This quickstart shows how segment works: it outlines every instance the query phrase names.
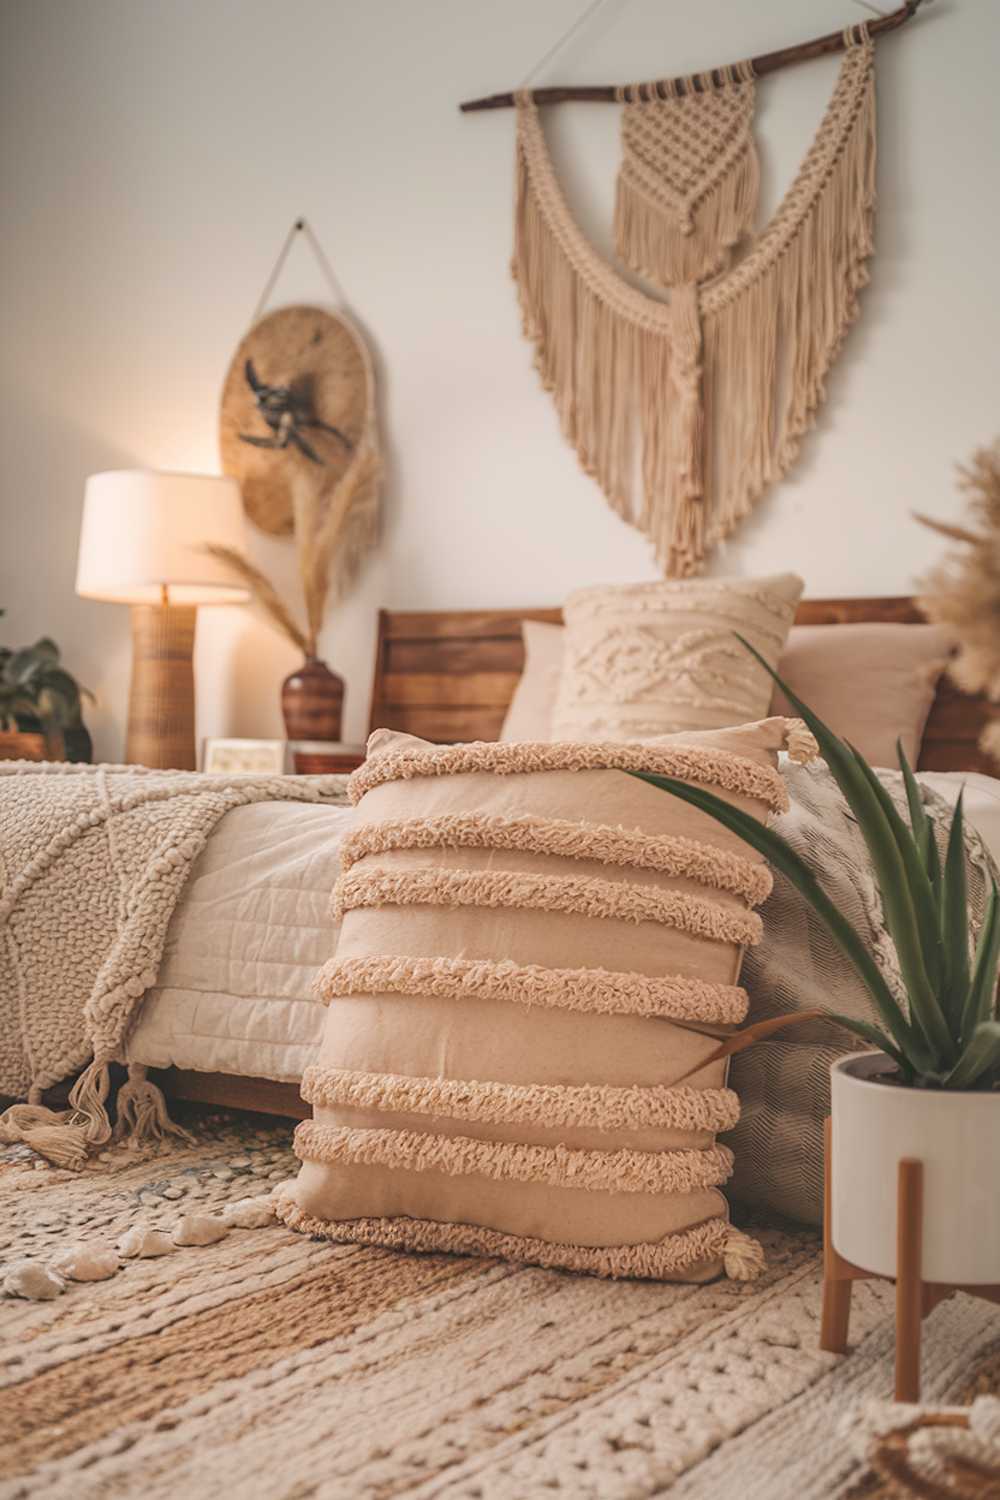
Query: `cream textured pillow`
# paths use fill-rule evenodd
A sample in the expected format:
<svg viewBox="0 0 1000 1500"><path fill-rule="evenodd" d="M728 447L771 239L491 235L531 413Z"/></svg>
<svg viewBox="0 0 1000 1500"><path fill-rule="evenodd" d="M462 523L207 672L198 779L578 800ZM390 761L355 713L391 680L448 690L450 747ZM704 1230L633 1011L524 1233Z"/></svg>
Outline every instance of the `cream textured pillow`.
<svg viewBox="0 0 1000 1500"><path fill-rule="evenodd" d="M778 669L794 693L805 701L840 736L850 741L873 766L897 768L896 739L901 738L910 765L917 765L926 721L934 698L937 683L950 655L951 639L947 631L936 625L862 623L839 625L797 626L792 630ZM771 712L778 714L790 711L785 695L775 690Z"/></svg>
<svg viewBox="0 0 1000 1500"><path fill-rule="evenodd" d="M738 631L775 667L781 655L804 584L792 573L761 579L699 579L591 588L572 593L565 604L565 657L552 722L553 740L637 742L688 729L705 729L760 720L768 714L772 691L771 679L733 636Z"/></svg>
<svg viewBox="0 0 1000 1500"><path fill-rule="evenodd" d="M723 1270L745 1278L759 1270L760 1248L729 1229L721 1187L731 1172L732 1154L713 1139L739 1117L723 1063L697 1068L716 1043L696 1027L727 1028L743 1019L748 1001L738 982L743 947L761 936L755 907L769 891L772 877L757 855L706 815L626 774L627 768L656 770L703 784L760 818L788 804L775 764L786 722L772 721L656 746L477 744L440 747L386 730L371 736L368 761L350 780L359 822L345 844L334 906L343 919L335 957L322 972L318 991L330 1004L319 1061L304 1074L303 1095L315 1112L295 1133L301 1175L278 1199L281 1217L304 1232L405 1248L480 1253L604 1274L706 1280Z"/></svg>

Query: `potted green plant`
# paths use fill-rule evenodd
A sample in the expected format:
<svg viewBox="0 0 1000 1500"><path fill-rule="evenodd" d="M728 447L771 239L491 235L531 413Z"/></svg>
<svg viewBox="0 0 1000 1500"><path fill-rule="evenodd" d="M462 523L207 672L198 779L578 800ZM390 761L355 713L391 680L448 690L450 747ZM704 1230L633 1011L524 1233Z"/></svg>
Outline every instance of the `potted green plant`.
<svg viewBox="0 0 1000 1500"><path fill-rule="evenodd" d="M31 646L15 650L0 646L0 758L91 760L91 739L82 718L82 698L85 692L60 662L59 648L50 638L42 637Z"/></svg>
<svg viewBox="0 0 1000 1500"><path fill-rule="evenodd" d="M1000 895L994 882L974 954L966 889L962 799L955 806L943 859L918 785L900 745L897 749L906 791L909 824L865 759L830 730L741 637L741 642L771 675L813 734L866 842L880 890L886 924L895 945L907 1003L899 1003L858 933L825 893L814 874L781 835L702 788L651 773L632 773L707 813L767 857L815 909L872 996L872 1022L830 1013L830 1017L876 1050L845 1056L832 1067L832 1242L839 1255L870 1272L896 1274L896 1177L899 1160L908 1156L924 1163L924 1280L971 1286L1000 1284L1000 1018L997 1007L997 974L1000 955ZM717 1056L732 1052L789 1022L765 1022L722 1045Z"/></svg>

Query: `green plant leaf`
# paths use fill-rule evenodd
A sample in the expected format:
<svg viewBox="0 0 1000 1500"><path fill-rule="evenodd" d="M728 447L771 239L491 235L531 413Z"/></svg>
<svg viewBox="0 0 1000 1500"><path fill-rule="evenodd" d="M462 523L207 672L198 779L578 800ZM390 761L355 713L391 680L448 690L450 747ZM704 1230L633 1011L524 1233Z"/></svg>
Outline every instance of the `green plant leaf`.
<svg viewBox="0 0 1000 1500"><path fill-rule="evenodd" d="M13 653L7 665L7 675L9 680L17 686L27 686L40 669L45 658L37 656L32 648L23 648Z"/></svg>
<svg viewBox="0 0 1000 1500"><path fill-rule="evenodd" d="M79 709L80 693L77 683L70 673L57 666L47 666L39 675L38 681L40 690L46 691L58 698L70 709Z"/></svg>
<svg viewBox="0 0 1000 1500"><path fill-rule="evenodd" d="M920 1062L914 1058L918 1071L929 1070L954 1062L954 1049L948 1030L940 1025L941 1012L925 965L919 923L914 899L908 883L906 869L881 802L847 745L795 694L754 647L737 633L737 638L777 684L818 741L823 757L855 816L871 857L882 899L886 924L895 946L915 1028L924 1037L926 1054Z"/></svg>
<svg viewBox="0 0 1000 1500"><path fill-rule="evenodd" d="M787 877L818 913L839 945L851 960L871 994L884 1025L896 1040L900 1050L911 1058L916 1050L926 1062L920 1043L859 934L820 887L812 872L781 835L712 793L677 779L646 772L631 772L633 776L663 791L669 792L711 816L761 853Z"/></svg>
<svg viewBox="0 0 1000 1500"><path fill-rule="evenodd" d="M915 1075L912 1065L905 1055L894 1045L880 1028L869 1022L837 1013L829 1013L829 1019L884 1052L896 1063L904 1082L911 1083Z"/></svg>
<svg viewBox="0 0 1000 1500"><path fill-rule="evenodd" d="M43 687L39 692L36 702L36 709L38 717L47 730L68 728L73 718L72 709L61 695Z"/></svg>
<svg viewBox="0 0 1000 1500"><path fill-rule="evenodd" d="M962 1043L966 1046L979 1025L991 1020L995 1016L998 961L1000 957L1000 893L994 880L991 885L991 890L977 946L974 966L962 1017L960 1034Z"/></svg>
<svg viewBox="0 0 1000 1500"><path fill-rule="evenodd" d="M944 1086L953 1089L971 1089L986 1075L1000 1068L1000 1021L991 1020L980 1023L972 1034L957 1063L944 1080Z"/></svg>
<svg viewBox="0 0 1000 1500"><path fill-rule="evenodd" d="M32 646L15 651L7 664L7 675L19 685L26 686L48 668L55 667L59 660L59 649L50 638L41 638Z"/></svg>
<svg viewBox="0 0 1000 1500"><path fill-rule="evenodd" d="M927 815L919 785L907 759L901 739L897 739L896 745L898 761L903 775L913 833L921 853L936 901L941 904L942 870L934 820Z"/></svg>
<svg viewBox="0 0 1000 1500"><path fill-rule="evenodd" d="M37 701L34 695L16 691L8 698L8 706L13 712L18 728L23 728L21 720L30 719L29 732L36 732L38 727L38 712Z"/></svg>
<svg viewBox="0 0 1000 1500"><path fill-rule="evenodd" d="M925 968L932 986L935 1014L931 1019L931 1026L936 1035L932 1036L925 1027L930 1042L943 1049L953 1048L952 1038L938 1000L944 976L941 927L938 908L922 856L915 837L898 812L888 791L859 752L851 745L852 755L881 805L902 859L916 912Z"/></svg>
<svg viewBox="0 0 1000 1500"><path fill-rule="evenodd" d="M968 906L964 834L964 785L957 799L950 827L940 899L940 917L945 959L945 979L943 999L950 1028L954 1036L960 1037L970 984L969 957L970 924Z"/></svg>
<svg viewBox="0 0 1000 1500"><path fill-rule="evenodd" d="M940 909L943 876L937 839L933 831L933 821L932 824L932 833L928 846L927 862L929 879Z"/></svg>

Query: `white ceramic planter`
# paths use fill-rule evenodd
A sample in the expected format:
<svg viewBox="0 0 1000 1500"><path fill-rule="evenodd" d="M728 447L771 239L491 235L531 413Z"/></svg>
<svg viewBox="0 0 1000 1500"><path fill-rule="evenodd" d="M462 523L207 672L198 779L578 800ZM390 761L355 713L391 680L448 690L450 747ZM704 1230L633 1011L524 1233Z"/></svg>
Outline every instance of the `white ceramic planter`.
<svg viewBox="0 0 1000 1500"><path fill-rule="evenodd" d="M873 1052L845 1056L832 1066L832 1241L836 1252L861 1269L891 1277L896 1274L896 1223L898 1162L904 1158L918 1159L924 1166L922 1273L923 1281L972 1286L1000 1284L1000 1093L915 1090L874 1082L871 1078L893 1066L882 1053Z"/></svg>

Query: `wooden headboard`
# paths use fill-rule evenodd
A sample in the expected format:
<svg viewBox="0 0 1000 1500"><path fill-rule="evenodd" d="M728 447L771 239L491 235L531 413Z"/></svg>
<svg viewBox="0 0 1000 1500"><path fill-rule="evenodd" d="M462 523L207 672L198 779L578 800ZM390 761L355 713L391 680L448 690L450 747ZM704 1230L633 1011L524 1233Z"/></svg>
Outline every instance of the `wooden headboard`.
<svg viewBox="0 0 1000 1500"><path fill-rule="evenodd" d="M523 665L522 620L562 623L559 608L423 613L380 611L370 728L390 727L441 743L496 739ZM924 770L973 770L996 774L996 766L980 753L977 742L989 710L984 698L963 694L942 676L927 725L919 765ZM795 623L831 625L872 622L909 624L922 622L922 617L909 597L802 601Z"/></svg>

